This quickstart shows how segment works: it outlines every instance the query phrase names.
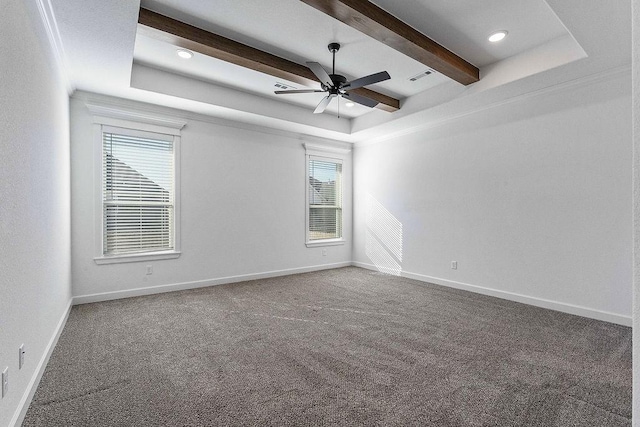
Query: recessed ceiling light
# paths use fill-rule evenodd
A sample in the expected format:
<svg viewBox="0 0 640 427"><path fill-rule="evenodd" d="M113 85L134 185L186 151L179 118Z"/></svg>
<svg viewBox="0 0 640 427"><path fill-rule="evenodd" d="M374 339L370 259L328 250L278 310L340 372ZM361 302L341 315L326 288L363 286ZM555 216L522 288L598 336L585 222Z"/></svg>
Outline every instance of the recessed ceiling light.
<svg viewBox="0 0 640 427"><path fill-rule="evenodd" d="M354 106L355 104L353 102L349 101L348 100L345 104L345 106L350 108Z"/></svg>
<svg viewBox="0 0 640 427"><path fill-rule="evenodd" d="M177 51L177 55L182 58L185 59L189 59L193 57L193 53L191 51L184 49L178 49Z"/></svg>
<svg viewBox="0 0 640 427"><path fill-rule="evenodd" d="M502 31L498 31L489 36L488 39L491 42L498 42L502 40L507 36L508 32L504 30L500 30Z"/></svg>

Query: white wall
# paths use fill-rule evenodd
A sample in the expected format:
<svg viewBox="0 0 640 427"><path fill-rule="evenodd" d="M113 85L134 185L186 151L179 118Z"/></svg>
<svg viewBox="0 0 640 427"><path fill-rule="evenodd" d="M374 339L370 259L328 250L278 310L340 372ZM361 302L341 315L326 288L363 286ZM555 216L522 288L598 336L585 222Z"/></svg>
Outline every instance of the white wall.
<svg viewBox="0 0 640 427"><path fill-rule="evenodd" d="M305 248L305 151L301 139L294 136L235 127L220 120L188 118L182 132L181 153L181 257L173 260L106 265L97 265L94 261L94 191L92 159L92 118L86 106L86 99L96 95L79 94L71 100L72 216L73 294L78 297L118 291L117 296L142 294L150 291L121 292L136 289L170 285L168 289L199 286L238 279L233 277L275 272L286 273L351 262L351 154L345 164L345 222L344 233L348 241L345 245L328 247L326 256L322 255L322 248ZM126 106L144 110L151 107L127 101ZM77 299L81 302L107 298L112 295ZM146 265L153 265L153 275L146 276ZM101 102L124 102L102 97ZM169 112L155 107L156 112Z"/></svg>
<svg viewBox="0 0 640 427"><path fill-rule="evenodd" d="M630 78L628 70L619 70L609 76L526 97L383 143L359 146L354 150L354 260L361 265L373 265L382 270L608 320L630 324L632 287L631 186L631 139ZM458 270L452 270L449 263L458 261Z"/></svg>
<svg viewBox="0 0 640 427"><path fill-rule="evenodd" d="M633 364L634 368L633 377L633 426L640 427L640 0L633 0L632 5L633 29L633 131L634 160L633 165L633 216L634 228L633 232L634 242L634 255L633 259L634 273L633 336Z"/></svg>
<svg viewBox="0 0 640 427"><path fill-rule="evenodd" d="M11 425L30 388L29 383L37 379L38 365L47 353L47 348L56 332L56 327L66 314L71 296L70 264L69 161L69 141L68 98L65 85L61 82L56 64L34 1L11 0L3 3L0 26L0 137L2 152L0 159L0 285L0 371L9 366L9 394L0 401L0 426ZM18 370L18 348L23 342L27 351L24 368Z"/></svg>

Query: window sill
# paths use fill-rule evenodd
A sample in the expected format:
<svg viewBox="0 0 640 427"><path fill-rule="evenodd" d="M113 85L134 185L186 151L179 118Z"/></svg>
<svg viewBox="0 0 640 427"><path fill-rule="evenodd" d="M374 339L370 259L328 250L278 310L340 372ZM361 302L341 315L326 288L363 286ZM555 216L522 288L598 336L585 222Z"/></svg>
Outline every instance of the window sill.
<svg viewBox="0 0 640 427"><path fill-rule="evenodd" d="M318 240L306 242L306 246L309 248L327 246L333 246L342 245L346 243L347 242L343 239L326 239L322 240Z"/></svg>
<svg viewBox="0 0 640 427"><path fill-rule="evenodd" d="M173 259L177 258L181 255L181 251L167 251L165 252L144 253L108 256L95 257L94 260L98 265L107 264L126 263L169 259Z"/></svg>

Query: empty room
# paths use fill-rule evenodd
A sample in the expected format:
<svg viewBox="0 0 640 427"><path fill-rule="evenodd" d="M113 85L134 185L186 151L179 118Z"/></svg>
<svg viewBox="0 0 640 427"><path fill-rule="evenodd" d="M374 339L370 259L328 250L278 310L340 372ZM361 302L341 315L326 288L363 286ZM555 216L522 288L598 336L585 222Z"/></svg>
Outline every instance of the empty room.
<svg viewBox="0 0 640 427"><path fill-rule="evenodd" d="M0 137L3 153L0 162L0 426L573 426L637 426L633 365L634 294L640 277L640 238L635 238L640 210L640 141L640 0L409 0L186 0L6 0L0 19Z"/></svg>

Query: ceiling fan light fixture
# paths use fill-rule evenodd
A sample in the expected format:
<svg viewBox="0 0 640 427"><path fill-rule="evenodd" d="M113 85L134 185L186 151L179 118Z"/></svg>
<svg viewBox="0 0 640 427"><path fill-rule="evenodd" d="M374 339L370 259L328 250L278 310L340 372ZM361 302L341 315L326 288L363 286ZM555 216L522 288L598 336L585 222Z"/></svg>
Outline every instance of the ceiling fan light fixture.
<svg viewBox="0 0 640 427"><path fill-rule="evenodd" d="M190 51L185 49L177 49L177 51L176 52L179 57L185 59L190 59L194 56L193 52Z"/></svg>
<svg viewBox="0 0 640 427"><path fill-rule="evenodd" d="M504 30L500 30L500 31L495 32L488 37L488 40L493 43L494 43L498 42L502 40L508 35L508 31Z"/></svg>

